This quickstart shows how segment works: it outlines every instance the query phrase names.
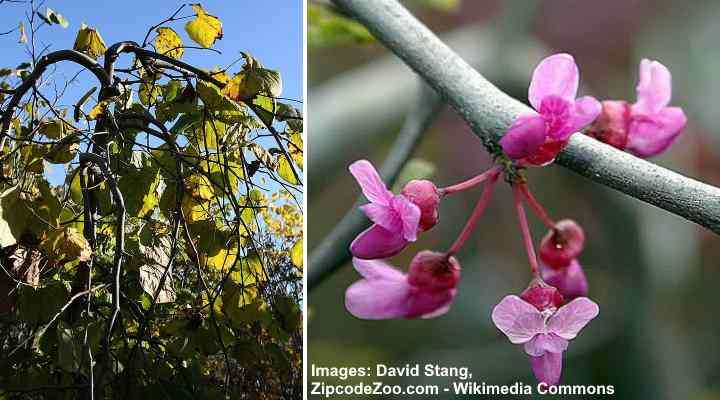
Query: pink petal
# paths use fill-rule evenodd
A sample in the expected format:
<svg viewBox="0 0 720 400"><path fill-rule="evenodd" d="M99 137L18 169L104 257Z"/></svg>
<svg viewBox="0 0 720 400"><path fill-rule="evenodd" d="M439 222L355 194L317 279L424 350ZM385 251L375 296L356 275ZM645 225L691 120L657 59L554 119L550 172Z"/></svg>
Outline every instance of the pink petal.
<svg viewBox="0 0 720 400"><path fill-rule="evenodd" d="M422 314L420 318L425 319L429 319L436 318L445 314L450 310L452 304L452 300L445 305L439 308L432 312L423 315Z"/></svg>
<svg viewBox="0 0 720 400"><path fill-rule="evenodd" d="M365 279L369 280L406 281L406 276L404 273L393 267L384 261L380 260L370 260L354 258L352 259L353 265L357 272L361 274Z"/></svg>
<svg viewBox="0 0 720 400"><path fill-rule="evenodd" d="M587 323L598 315L599 311L598 305L586 297L581 297L573 300L559 309L549 319L547 325L547 331L556 334L562 338L568 340L575 338L579 332Z"/></svg>
<svg viewBox="0 0 720 400"><path fill-rule="evenodd" d="M375 224L358 235L350 246L350 250L353 256L362 259L377 259L390 257L399 253L408 243L401 234L389 231L381 226Z"/></svg>
<svg viewBox="0 0 720 400"><path fill-rule="evenodd" d="M375 203L370 203L359 207L372 222L392 232L402 232L403 224L397 212L391 207Z"/></svg>
<svg viewBox="0 0 720 400"><path fill-rule="evenodd" d="M579 73L578 68L572 56L568 54L563 53L550 56L541 61L534 71L532 79L529 88L529 101L534 108L538 111L543 99L547 96L558 96L570 102L574 101L576 96L579 82Z"/></svg>
<svg viewBox="0 0 720 400"><path fill-rule="evenodd" d="M372 164L366 160L359 160L349 165L349 170L358 183L367 199L372 202L384 205L389 205L392 198L392 194L387 188L385 184Z"/></svg>
<svg viewBox="0 0 720 400"><path fill-rule="evenodd" d="M393 279L388 280L384 279L363 279L351 285L346 291L345 300L345 307L350 313L359 318L366 319L383 319L402 318L406 316L408 312L408 299L411 287L406 281Z"/></svg>
<svg viewBox="0 0 720 400"><path fill-rule="evenodd" d="M451 289L439 291L430 291L421 289L417 287L412 287L412 291L408 303L408 312L405 318L433 318L441 315L448 311L457 291L456 289Z"/></svg>
<svg viewBox="0 0 720 400"><path fill-rule="evenodd" d="M536 378L539 382L543 382L550 386L553 386L558 384L560 380L562 368L562 353L558 353L546 352L545 354L539 357L530 357L530 361L533 372Z"/></svg>
<svg viewBox="0 0 720 400"><path fill-rule="evenodd" d="M556 287L566 300L571 300L578 297L586 296L588 292L588 285L586 277L580 263L574 258L567 267L556 269L545 266L541 267L542 278L550 285Z"/></svg>
<svg viewBox="0 0 720 400"><path fill-rule="evenodd" d="M571 125L570 134L578 132L595 121L600 114L602 107L601 102L590 96L586 96L579 98L575 101L570 124Z"/></svg>
<svg viewBox="0 0 720 400"><path fill-rule="evenodd" d="M560 353L567 349L569 342L566 340L554 334L538 334L531 340L524 345L525 350L528 355L537 357L541 356L547 352Z"/></svg>
<svg viewBox="0 0 720 400"><path fill-rule="evenodd" d="M521 159L532 154L540 148L545 141L546 137L546 128L544 119L538 115L530 115L518 117L499 142L502 147L504 152L511 158L516 159Z"/></svg>
<svg viewBox="0 0 720 400"><path fill-rule="evenodd" d="M637 101L634 106L640 111L646 114L653 114L658 112L669 104L672 92L671 79L671 73L664 65L656 61L651 61L647 59L643 59L640 64L639 71L639 81L636 88L637 96Z"/></svg>
<svg viewBox="0 0 720 400"><path fill-rule="evenodd" d="M402 233L404 238L409 241L415 241L417 238L421 213L420 208L402 195L396 195L392 200L392 207L399 216L402 223Z"/></svg>
<svg viewBox="0 0 720 400"><path fill-rule="evenodd" d="M687 123L687 118L681 108L677 107L666 107L656 114L651 116L638 116L634 117L630 124L628 135L627 150L638 156L645 158L654 156L663 152L669 148L679 136ZM635 111L634 105L632 110Z"/></svg>
<svg viewBox="0 0 720 400"><path fill-rule="evenodd" d="M519 297L514 295L508 295L493 309L492 315L492 319L497 328L505 334L513 344L521 344L529 341L537 334L544 330L544 320L543 316L536 308Z"/></svg>

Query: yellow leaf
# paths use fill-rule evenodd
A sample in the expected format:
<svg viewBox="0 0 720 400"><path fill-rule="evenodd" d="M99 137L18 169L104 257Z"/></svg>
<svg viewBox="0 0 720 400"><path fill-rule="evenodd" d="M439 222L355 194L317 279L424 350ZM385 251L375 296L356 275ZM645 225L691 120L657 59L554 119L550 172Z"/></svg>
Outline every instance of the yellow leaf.
<svg viewBox="0 0 720 400"><path fill-rule="evenodd" d="M44 251L53 262L58 263L65 263L73 261L89 261L92 255L92 250L89 244L82 234L77 231L73 228L67 228L51 231L48 236L41 244Z"/></svg>
<svg viewBox="0 0 720 400"><path fill-rule="evenodd" d="M176 59L180 59L184 52L183 44L181 39L173 29L168 27L161 27L155 30L159 34L155 39L155 49L160 53Z"/></svg>
<svg viewBox="0 0 720 400"><path fill-rule="evenodd" d="M210 48L216 40L222 38L222 23L217 17L207 14L200 4L193 4L192 7L197 15L195 19L187 23L185 28L190 38L204 48Z"/></svg>
<svg viewBox="0 0 720 400"><path fill-rule="evenodd" d="M74 45L74 50L82 52L93 58L97 58L105 53L106 49L106 46L98 31L83 24L78 32Z"/></svg>
<svg viewBox="0 0 720 400"><path fill-rule="evenodd" d="M239 260L235 267L235 269L229 276L230 280L239 285L245 287L249 287L259 282L265 281L266 275L261 260L256 252L252 252L240 260Z"/></svg>
<svg viewBox="0 0 720 400"><path fill-rule="evenodd" d="M99 116L105 112L110 101L108 100L103 100L95 105L88 115L87 114L87 119L90 120L96 120Z"/></svg>
<svg viewBox="0 0 720 400"><path fill-rule="evenodd" d="M301 238L292 247L290 252L292 261L298 269L303 270L303 239Z"/></svg>
<svg viewBox="0 0 720 400"><path fill-rule="evenodd" d="M223 89L223 94L236 101L249 101L257 95L262 94L272 97L279 97L282 91L282 81L279 72L263 68L252 56L247 53L243 53L246 63L242 71L233 77L226 85Z"/></svg>
<svg viewBox="0 0 720 400"><path fill-rule="evenodd" d="M204 175L196 174L190 176L186 178L186 186L188 191L192 197L201 200L211 200L215 195L213 187L211 181Z"/></svg>
<svg viewBox="0 0 720 400"><path fill-rule="evenodd" d="M210 201L198 200L190 196L185 196L181 204L181 207L186 220L189 223L206 220L210 218L209 210L210 206Z"/></svg>
<svg viewBox="0 0 720 400"><path fill-rule="evenodd" d="M298 132L291 132L289 135L289 140L290 144L288 147L288 151L292 159L301 170L303 169L303 141L302 134Z"/></svg>
<svg viewBox="0 0 720 400"><path fill-rule="evenodd" d="M287 182L293 185L300 184L295 175L293 171L292 163L285 154L280 154L277 158L277 172L280 177Z"/></svg>
<svg viewBox="0 0 720 400"><path fill-rule="evenodd" d="M237 259L238 250L236 246L232 246L231 248L227 248L221 249L218 253L213 256L203 253L200 254L200 261L202 266L220 272L226 272L235 262L236 257Z"/></svg>

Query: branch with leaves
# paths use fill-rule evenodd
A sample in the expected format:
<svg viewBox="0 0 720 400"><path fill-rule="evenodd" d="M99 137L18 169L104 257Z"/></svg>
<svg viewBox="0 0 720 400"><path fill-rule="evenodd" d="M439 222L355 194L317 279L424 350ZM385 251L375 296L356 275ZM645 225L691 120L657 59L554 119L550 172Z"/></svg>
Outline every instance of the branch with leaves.
<svg viewBox="0 0 720 400"><path fill-rule="evenodd" d="M50 52L34 48L37 23L29 21L32 61L0 72L0 243L3 247L0 314L13 324L0 326L4 349L17 348L0 372L0 393L76 391L78 397L147 397L168 386L185 395L238 397L258 393L295 398L302 392L302 343L300 303L302 299L302 207L303 123L301 111L283 101L281 73L267 68L249 53L242 53L242 65L234 75L228 68L208 70L181 60L186 51L211 49L222 36L222 22L197 4L182 7L145 32L143 42L123 41L107 46L97 28L82 25L72 48ZM28 15L50 26L67 27L67 20L54 10L32 9ZM93 75L77 74L65 82L59 81L55 72L67 65L77 66ZM68 100L69 85L84 85L88 90L78 99ZM183 22L186 35L198 46L187 46L172 24ZM32 386L21 386L31 377Z"/></svg>

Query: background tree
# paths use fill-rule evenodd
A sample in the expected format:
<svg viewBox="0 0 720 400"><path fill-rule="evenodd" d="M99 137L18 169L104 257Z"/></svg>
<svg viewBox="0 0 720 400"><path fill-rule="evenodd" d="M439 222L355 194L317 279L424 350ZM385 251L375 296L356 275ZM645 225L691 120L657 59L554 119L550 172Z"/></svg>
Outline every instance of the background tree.
<svg viewBox="0 0 720 400"><path fill-rule="evenodd" d="M303 114L282 93L282 76L245 52L230 66L209 70L182 61L186 50L206 51L211 64L214 44L223 37L222 21L198 4L181 7L143 34L142 42L126 41L106 45L97 27L81 25L72 49L53 51L40 47L38 28L47 25L60 30L70 25L64 16L37 3L29 3L26 19L15 30L30 59L16 67L0 69L0 242L2 249L0 280L0 396L42 398L146 398L287 398L301 395L302 325L302 204ZM57 73L57 64L74 63L83 70L66 80ZM83 85L86 91L80 98L68 100L69 87Z"/></svg>

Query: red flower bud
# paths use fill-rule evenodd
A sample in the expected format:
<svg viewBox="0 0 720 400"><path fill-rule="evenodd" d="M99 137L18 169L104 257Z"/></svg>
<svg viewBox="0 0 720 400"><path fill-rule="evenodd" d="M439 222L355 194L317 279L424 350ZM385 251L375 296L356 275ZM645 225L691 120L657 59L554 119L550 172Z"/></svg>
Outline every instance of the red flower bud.
<svg viewBox="0 0 720 400"><path fill-rule="evenodd" d="M626 101L609 100L602 102L602 110L599 116L588 129L586 133L600 141L622 150L626 148L628 141L628 130L630 119L630 106Z"/></svg>
<svg viewBox="0 0 720 400"><path fill-rule="evenodd" d="M573 220L566 219L557 222L554 228L548 232L541 242L539 253L540 259L548 266L556 269L568 266L573 259L577 258L583 249L585 236L581 227Z"/></svg>
<svg viewBox="0 0 720 400"><path fill-rule="evenodd" d="M536 307L541 312L549 309L553 310L559 308L564 302L563 296L561 294L555 287L549 285L539 278L534 278L526 289L520 294L520 298Z"/></svg>
<svg viewBox="0 0 720 400"><path fill-rule="evenodd" d="M436 225L439 218L438 209L440 198L437 188L431 181L425 180L412 180L405 185L402 191L402 195L420 208L421 212L419 227L419 231L427 231Z"/></svg>
<svg viewBox="0 0 720 400"><path fill-rule="evenodd" d="M444 290L457 287L460 277L460 265L457 259L453 256L447 257L446 253L441 253L425 250L418 253L411 262L408 274L408 281L411 285L432 290Z"/></svg>

